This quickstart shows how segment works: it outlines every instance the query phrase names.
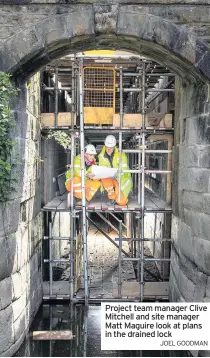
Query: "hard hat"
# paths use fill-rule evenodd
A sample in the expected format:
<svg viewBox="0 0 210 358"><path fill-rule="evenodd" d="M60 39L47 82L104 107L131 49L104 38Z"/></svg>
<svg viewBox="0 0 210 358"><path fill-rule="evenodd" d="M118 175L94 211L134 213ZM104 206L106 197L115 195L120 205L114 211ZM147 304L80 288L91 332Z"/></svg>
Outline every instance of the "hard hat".
<svg viewBox="0 0 210 358"><path fill-rule="evenodd" d="M111 135L108 135L105 140L105 146L108 147L112 147L116 146L116 140L115 136Z"/></svg>
<svg viewBox="0 0 210 358"><path fill-rule="evenodd" d="M88 154L96 155L97 154L96 149L94 146L95 145L89 144L85 147L85 152Z"/></svg>

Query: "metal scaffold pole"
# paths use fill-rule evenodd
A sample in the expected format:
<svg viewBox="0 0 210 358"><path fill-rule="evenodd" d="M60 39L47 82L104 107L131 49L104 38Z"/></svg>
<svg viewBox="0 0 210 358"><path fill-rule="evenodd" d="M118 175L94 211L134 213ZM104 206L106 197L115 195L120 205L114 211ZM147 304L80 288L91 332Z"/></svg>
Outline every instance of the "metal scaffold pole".
<svg viewBox="0 0 210 358"><path fill-rule="evenodd" d="M58 85L58 68L56 68L55 71L55 85L54 89L55 93L55 127L59 126L58 125L58 90L59 92Z"/></svg>
<svg viewBox="0 0 210 358"><path fill-rule="evenodd" d="M73 188L74 184L74 170L75 142L75 138L73 130L74 129L75 107L75 71L74 64L73 62L72 69L72 102L71 115L72 113L71 120L71 126L72 130L71 137L71 177L70 210L70 279L69 277L70 285L70 298L72 301L74 294L74 268L75 254L74 250L75 246L74 244L75 236L75 218L74 197L74 192Z"/></svg>
<svg viewBox="0 0 210 358"><path fill-rule="evenodd" d="M54 295L53 294L53 268L52 266L53 264L52 259L53 261L52 248L52 223L50 220L49 225L49 272L50 288L50 296Z"/></svg>
<svg viewBox="0 0 210 358"><path fill-rule="evenodd" d="M119 223L119 244L118 261L118 298L121 298L122 296L122 220L120 220Z"/></svg>
<svg viewBox="0 0 210 358"><path fill-rule="evenodd" d="M81 173L82 195L82 226L83 248L83 271L84 277L85 299L85 305L88 305L89 294L88 285L88 268L87 245L87 229L86 212L86 208L85 185L85 157L84 140L85 142L84 133L84 121L83 98L83 60L80 56L79 59L79 84L80 116L80 138L81 160L81 166L82 168Z"/></svg>
<svg viewBox="0 0 210 358"><path fill-rule="evenodd" d="M120 67L120 122L119 141L119 158L118 165L119 181L118 179L119 185L118 198L118 202L120 202L121 198L121 184L122 166L122 132L121 130L123 126L123 76L122 67Z"/></svg>
<svg viewBox="0 0 210 358"><path fill-rule="evenodd" d="M141 216L142 214L141 221L141 243L140 248L141 262L140 286L140 300L143 301L144 295L144 240L144 217L145 197L145 64L143 61L142 74L142 159L141 166L142 170L141 183Z"/></svg>

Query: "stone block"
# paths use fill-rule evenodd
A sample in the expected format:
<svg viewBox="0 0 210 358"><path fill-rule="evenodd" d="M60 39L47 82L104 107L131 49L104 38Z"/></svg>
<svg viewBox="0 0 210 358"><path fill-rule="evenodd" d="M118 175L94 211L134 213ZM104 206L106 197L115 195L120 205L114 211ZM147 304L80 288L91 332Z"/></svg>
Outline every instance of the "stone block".
<svg viewBox="0 0 210 358"><path fill-rule="evenodd" d="M209 266L210 258L210 241L200 238L199 238L196 237L191 239L191 252L192 260L198 267L198 269L205 273L205 274L210 275L210 264ZM189 244L190 246L190 241Z"/></svg>
<svg viewBox="0 0 210 358"><path fill-rule="evenodd" d="M196 63L196 67L200 73L201 73L207 78L209 78L210 77L210 73L209 66L210 56L209 51L206 51L206 52L202 58Z"/></svg>
<svg viewBox="0 0 210 358"><path fill-rule="evenodd" d="M23 333L19 339L15 342L7 349L3 352L2 357L11 357L17 352L24 340L27 332L23 332ZM0 353L1 355L1 351Z"/></svg>
<svg viewBox="0 0 210 358"><path fill-rule="evenodd" d="M31 194L34 195L34 192L32 192L32 183L36 178L36 164L35 160L36 156L36 149L35 142L30 139L26 140L19 139L19 143L20 148L21 158L22 165L20 166L22 182L22 186L21 184L22 189L21 202L25 201L31 198Z"/></svg>
<svg viewBox="0 0 210 358"><path fill-rule="evenodd" d="M133 12L130 7L126 6L119 9L118 19L117 26L117 35L124 35L140 37L141 39L149 42L158 43L164 47L172 49L173 45L178 41L180 35L180 31L175 25L170 22L164 21L157 16L147 14L145 10L141 8L140 11L137 10Z"/></svg>
<svg viewBox="0 0 210 358"><path fill-rule="evenodd" d="M43 21L36 29L38 36L43 38L46 45L51 44L54 42L65 40L68 35L72 36L72 30L71 33L67 35L68 31L66 28L66 21L64 21L65 16L62 14L53 17L50 22L48 21Z"/></svg>
<svg viewBox="0 0 210 358"><path fill-rule="evenodd" d="M185 300L185 301L189 302L193 300L192 299L194 295L195 287L194 283L190 280L188 278L177 264L175 260L172 260L171 264L171 268L175 277L176 277L176 283L178 288L180 292L183 296Z"/></svg>
<svg viewBox="0 0 210 358"><path fill-rule="evenodd" d="M210 299L210 277L208 277L206 287L206 297L207 295Z"/></svg>
<svg viewBox="0 0 210 358"><path fill-rule="evenodd" d="M183 168L179 173L179 180L180 188L182 189L195 191L203 193L207 193L209 189L210 170L206 169L194 168L185 169Z"/></svg>
<svg viewBox="0 0 210 358"><path fill-rule="evenodd" d="M11 303L12 299L12 289L11 278L5 278L4 280L0 281L0 310L2 310L6 308Z"/></svg>
<svg viewBox="0 0 210 358"><path fill-rule="evenodd" d="M210 258L210 241L200 238L193 236L193 232L191 231L190 227L177 218L175 219L173 216L172 225L172 241L178 253L181 252L185 256L197 266L199 271L202 271L205 275L210 275L210 264L209 266Z"/></svg>
<svg viewBox="0 0 210 358"><path fill-rule="evenodd" d="M23 110L13 110L12 113L15 125L12 131L12 134L13 138L20 137L18 138L26 139L26 138L28 139L30 135L29 128L30 127L29 124L30 122L28 114Z"/></svg>
<svg viewBox="0 0 210 358"><path fill-rule="evenodd" d="M11 346L14 342L13 320L13 318L12 309L11 305L9 306L3 310L0 311L0 355L5 351L11 347Z"/></svg>
<svg viewBox="0 0 210 358"><path fill-rule="evenodd" d="M95 15L94 17L95 21L95 29L96 33L115 33L116 31L116 26L118 14L119 5L117 4L102 6L97 4L96 3L94 7Z"/></svg>
<svg viewBox="0 0 210 358"><path fill-rule="evenodd" d="M203 272L199 271L195 264L188 259L180 253L178 254L173 248L171 255L171 267L174 273L179 289L186 301L190 302L191 301L197 302L202 301L205 295L206 289L207 276ZM187 292L186 291L186 287L188 287Z"/></svg>
<svg viewBox="0 0 210 358"><path fill-rule="evenodd" d="M2 72L6 72L13 68L14 68L17 66L18 60L11 52L11 50L4 42L4 44L0 49L0 69Z"/></svg>
<svg viewBox="0 0 210 358"><path fill-rule="evenodd" d="M204 114L195 117L187 118L186 129L187 136L186 141L187 144L190 145L198 144L202 145L206 144L210 144L210 138L208 134L209 122L209 114Z"/></svg>
<svg viewBox="0 0 210 358"><path fill-rule="evenodd" d="M21 296L16 301L12 302L11 307L12 307L13 315L13 321L16 321L23 311L24 311L27 304L26 297L26 292L27 291L23 292Z"/></svg>
<svg viewBox="0 0 210 358"><path fill-rule="evenodd" d="M35 198L33 195L31 198L21 203L20 216L21 221L26 224L28 224L31 222L33 222L33 219L35 215L34 211L35 202ZM35 214L37 215L40 213L41 209L41 205L40 205L38 214ZM38 211L38 208L37 209Z"/></svg>
<svg viewBox="0 0 210 358"><path fill-rule="evenodd" d="M8 268L8 264L6 252L7 252L6 239L7 238L4 237L0 238L0 280L2 280L6 277L10 275L8 275L9 271Z"/></svg>
<svg viewBox="0 0 210 358"><path fill-rule="evenodd" d="M181 294L177 285L176 277L172 269L171 269L169 281L169 301L174 302L178 302L183 300L184 302L184 299Z"/></svg>
<svg viewBox="0 0 210 358"><path fill-rule="evenodd" d="M26 61L27 56L28 57L28 61L31 57L33 57L40 51L44 48L44 39L38 36L35 29L32 27L21 31L21 33L17 33L17 34L7 41L7 46L9 50L13 53L14 56L18 61L20 65L22 60Z"/></svg>
<svg viewBox="0 0 210 358"><path fill-rule="evenodd" d="M195 34L191 33L190 33L183 27L179 34L177 41L174 38L174 44L172 44L173 50L178 54L182 56L192 63L193 65L196 61L196 38ZM205 45L205 49L206 51L206 47Z"/></svg>
<svg viewBox="0 0 210 358"><path fill-rule="evenodd" d="M21 267L25 265L28 261L30 256L30 240L31 236L30 227L31 227L29 223L28 225L21 230L21 239L22 237L21 245L22 249L21 262Z"/></svg>
<svg viewBox="0 0 210 358"><path fill-rule="evenodd" d="M23 333L25 333L25 330L28 328L29 322L26 321L26 307L14 323L13 325L14 329L14 338L15 342L20 338Z"/></svg>
<svg viewBox="0 0 210 358"><path fill-rule="evenodd" d="M21 233L19 229L16 233L12 234L9 235L7 239L8 255L8 260L9 274L14 273L20 269L21 265L22 246L21 239Z"/></svg>
<svg viewBox="0 0 210 358"><path fill-rule="evenodd" d="M180 166L186 168L194 167L198 167L199 165L199 151L198 147L194 146L189 146L181 145L179 146ZM182 168L179 169L182 170Z"/></svg>
<svg viewBox="0 0 210 358"><path fill-rule="evenodd" d="M20 199L18 198L19 199L12 200L5 203L0 203L0 237L14 233L17 229L19 221L20 205Z"/></svg>
<svg viewBox="0 0 210 358"><path fill-rule="evenodd" d="M33 219L32 226L32 230L31 235L32 233L32 238L34 246L35 249L41 240L42 240L43 236L43 213L41 212Z"/></svg>
<svg viewBox="0 0 210 358"><path fill-rule="evenodd" d="M209 232L210 224L210 215L199 213L196 212L192 210L184 209L184 220L187 225L191 227L192 231L194 236L201 237L210 240L210 230Z"/></svg>
<svg viewBox="0 0 210 358"><path fill-rule="evenodd" d="M29 313L30 317L31 319L31 317L36 310L38 309L43 297L42 292L42 277L41 272L37 271L36 270L31 278L30 293L29 297L30 309Z"/></svg>
<svg viewBox="0 0 210 358"><path fill-rule="evenodd" d="M199 166L205 168L210 168L210 146L202 146L202 147L198 149L200 149L199 154Z"/></svg>
<svg viewBox="0 0 210 358"><path fill-rule="evenodd" d="M204 212L204 202L205 194L202 194L197 192L185 190L183 190L183 206L187 209L199 212ZM209 199L210 201L210 197L209 195ZM210 205L209 208L210 210Z"/></svg>
<svg viewBox="0 0 210 358"><path fill-rule="evenodd" d="M196 82L193 82L185 88L186 103L187 103L186 109L185 118L187 118L186 125L186 143L189 136L189 132L188 125L189 123L197 127L198 125L198 131L197 135L198 141L198 145L200 142L200 137L203 138L200 135L200 130L199 128L201 123L199 123L199 117L201 113L204 113L204 109L206 105L207 101L208 92L207 90L207 86L201 80L197 79ZM192 127L192 129L196 129L194 128ZM190 120L193 119L193 121Z"/></svg>
<svg viewBox="0 0 210 358"><path fill-rule="evenodd" d="M28 261L25 266L24 264L23 268L22 266L19 272L21 277L21 290L22 292L26 291L28 286L30 286L30 270L29 265L30 265Z"/></svg>
<svg viewBox="0 0 210 358"><path fill-rule="evenodd" d="M39 254L37 250L30 259L29 264L30 276L30 280L32 280L32 279L34 275L34 274L38 272Z"/></svg>
<svg viewBox="0 0 210 358"><path fill-rule="evenodd" d="M19 299L22 293L22 283L21 276L20 272L18 272L14 273L11 277L12 285L12 299L13 301L18 299L18 297Z"/></svg>

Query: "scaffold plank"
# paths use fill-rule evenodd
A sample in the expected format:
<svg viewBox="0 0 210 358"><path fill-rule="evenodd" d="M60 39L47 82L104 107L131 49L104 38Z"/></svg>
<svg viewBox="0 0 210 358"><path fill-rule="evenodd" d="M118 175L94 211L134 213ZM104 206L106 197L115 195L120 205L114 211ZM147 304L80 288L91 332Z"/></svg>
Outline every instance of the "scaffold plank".
<svg viewBox="0 0 210 358"><path fill-rule="evenodd" d="M60 331L35 331L31 332L31 337L32 335L33 340L70 340L73 338L72 331L68 330L63 331L59 330Z"/></svg>
<svg viewBox="0 0 210 358"><path fill-rule="evenodd" d="M106 117L100 122L97 117L93 119L93 116L88 113L85 113L85 119L84 123L87 124L89 123L97 125L106 124L104 125L110 124L112 129L119 130L120 126L120 115L118 114L113 115L112 113L107 115L107 110L110 108L106 108ZM124 114L123 125L125 128L132 129L142 129L142 119L141 114L127 113ZM157 129L172 129L172 114L165 114L163 119L158 122L153 120L154 124L146 117L146 121L145 126L150 127ZM57 127L71 127L72 123L71 119L72 115L70 112L58 112ZM51 112L52 113L41 113L41 120L43 127L51 128L55 126L55 114ZM84 109L87 111L91 109L94 114L95 108L88 107ZM101 112L103 108L100 108ZM90 116L91 120L88 119ZM74 124L76 125L76 121Z"/></svg>
<svg viewBox="0 0 210 358"><path fill-rule="evenodd" d="M87 211L92 212L98 211L105 212L114 212L112 211L121 212L133 212L142 210L141 205L137 201L137 199L133 198L129 199L127 206L111 205L107 205L107 203L99 198L95 198L90 201L86 203L86 207ZM159 198L153 193L145 189L145 212L171 212L171 206ZM57 196L43 207L43 211L70 211L70 208L67 203L67 194L63 194L62 196ZM75 204L76 210L81 211L82 209L82 205L78 203Z"/></svg>
<svg viewBox="0 0 210 358"><path fill-rule="evenodd" d="M168 297L169 289L169 283L167 282L145 282L144 287L144 297L150 297L148 298L157 297L155 298L164 297ZM139 282L123 282L122 285L122 297L137 297L137 299L140 295L140 286ZM114 285L113 290L113 297L116 298L118 297L118 287Z"/></svg>

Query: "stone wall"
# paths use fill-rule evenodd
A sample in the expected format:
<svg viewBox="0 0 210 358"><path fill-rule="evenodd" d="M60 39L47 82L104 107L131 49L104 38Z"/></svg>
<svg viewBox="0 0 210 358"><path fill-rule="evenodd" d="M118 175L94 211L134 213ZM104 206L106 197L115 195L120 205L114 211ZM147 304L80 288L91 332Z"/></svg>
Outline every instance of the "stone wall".
<svg viewBox="0 0 210 358"><path fill-rule="evenodd" d="M209 42L210 40L210 13L209 0L178 0L175 5L173 0L130 0L132 1L118 0L112 1L110 6L110 1L104 0L97 3L92 0L75 1L59 0L38 0L34 1L26 0L2 0L0 7L1 20L0 29L0 44L23 29L31 28L35 25L45 20L50 17L63 14L69 15L79 7L80 7L82 12L84 7L88 8L91 4L102 9L99 13L98 16L105 26L107 19L107 15L110 19L110 26L113 10L118 6L127 9L128 3L131 11L142 13L146 15L150 14L155 16L159 16L176 24L188 28L193 33L197 35L202 39Z"/></svg>
<svg viewBox="0 0 210 358"><path fill-rule="evenodd" d="M210 145L209 125L210 121L209 106L209 100L207 96L207 88L201 84L197 83L194 86L184 83L180 79L176 79L176 108L174 156L173 198L172 245L171 266L170 283L171 301L178 301L210 302L210 235L209 231L210 225ZM209 356L209 352L201 352L205 355Z"/></svg>
<svg viewBox="0 0 210 358"><path fill-rule="evenodd" d="M16 108L13 112L14 118L16 123L13 134L17 142L17 149L19 153L18 161L20 162L16 169L19 180L17 184L17 190L11 193L11 200L0 206L0 356L11 356L19 347L25 336L27 329L35 314L40 304L42 298L41 251L42 249L41 242L43 234L43 225L41 209L40 182L40 171L39 148L40 138L39 113L39 92L40 84L38 74L30 79L21 92L20 96L17 100ZM22 110L21 104L27 108L26 112Z"/></svg>

